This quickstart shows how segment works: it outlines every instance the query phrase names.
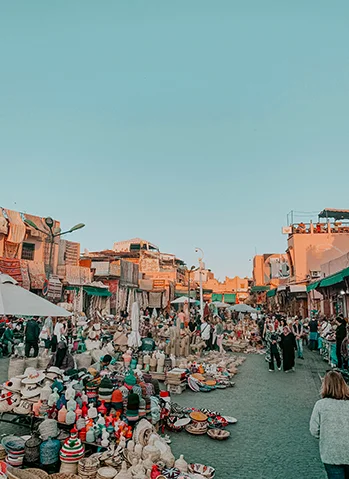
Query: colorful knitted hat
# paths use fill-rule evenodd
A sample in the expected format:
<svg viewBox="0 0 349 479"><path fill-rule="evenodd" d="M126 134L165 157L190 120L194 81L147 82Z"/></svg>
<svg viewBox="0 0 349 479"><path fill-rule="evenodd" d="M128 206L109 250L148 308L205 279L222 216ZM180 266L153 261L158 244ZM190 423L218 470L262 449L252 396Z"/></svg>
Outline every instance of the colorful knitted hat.
<svg viewBox="0 0 349 479"><path fill-rule="evenodd" d="M108 377L104 377L101 382L99 386L99 401L103 400L106 402L110 402L112 397L113 390L113 386L112 382Z"/></svg>
<svg viewBox="0 0 349 479"><path fill-rule="evenodd" d="M127 410L137 410L138 412L140 401L139 394L132 393L128 395Z"/></svg>

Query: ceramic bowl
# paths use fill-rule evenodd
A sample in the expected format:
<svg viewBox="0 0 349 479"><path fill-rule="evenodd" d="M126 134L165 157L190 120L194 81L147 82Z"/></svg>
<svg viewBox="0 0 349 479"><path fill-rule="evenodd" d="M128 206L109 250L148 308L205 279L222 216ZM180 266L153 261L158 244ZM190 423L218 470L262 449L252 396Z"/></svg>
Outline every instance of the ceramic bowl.
<svg viewBox="0 0 349 479"><path fill-rule="evenodd" d="M201 474L204 478L209 479L213 479L215 475L215 469L212 467L197 463L193 463L188 465L188 469L190 473L199 474Z"/></svg>
<svg viewBox="0 0 349 479"><path fill-rule="evenodd" d="M209 429L207 433L210 438L217 440L225 440L229 438L230 436L230 432L225 430L217 429Z"/></svg>

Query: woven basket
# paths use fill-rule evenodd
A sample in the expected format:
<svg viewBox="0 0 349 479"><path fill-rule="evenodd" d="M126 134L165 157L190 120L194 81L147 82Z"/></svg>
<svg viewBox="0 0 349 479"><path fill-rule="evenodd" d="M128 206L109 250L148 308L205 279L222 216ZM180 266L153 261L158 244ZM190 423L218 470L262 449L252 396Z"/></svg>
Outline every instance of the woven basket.
<svg viewBox="0 0 349 479"><path fill-rule="evenodd" d="M38 363L38 359L37 357L35 358L26 358L25 361L25 369L28 368L32 368L37 369Z"/></svg>
<svg viewBox="0 0 349 479"><path fill-rule="evenodd" d="M81 369L84 368L88 369L91 365L92 361L92 356L86 353L76 354L75 356L77 367L77 369Z"/></svg>
<svg viewBox="0 0 349 479"><path fill-rule="evenodd" d="M45 370L47 367L50 360L51 359L47 356L40 356L38 360L38 369L41 370Z"/></svg>
<svg viewBox="0 0 349 479"><path fill-rule="evenodd" d="M37 478L42 479L46 479L49 477L48 473L41 469L33 468L29 468L25 471L36 476Z"/></svg>
<svg viewBox="0 0 349 479"><path fill-rule="evenodd" d="M25 370L25 359L13 358L11 358L9 362L8 374L8 378L12 378L23 374Z"/></svg>
<svg viewBox="0 0 349 479"><path fill-rule="evenodd" d="M61 462L60 471L60 473L70 474L74 474L77 473L78 466L78 462L70 463Z"/></svg>
<svg viewBox="0 0 349 479"><path fill-rule="evenodd" d="M40 425L38 429L39 429L40 434L41 438L45 441L49 439L50 438L55 438L57 437L59 433L57 421L53 419L45 419Z"/></svg>
<svg viewBox="0 0 349 479"><path fill-rule="evenodd" d="M77 474L61 473L57 473L50 475L50 479L81 479Z"/></svg>
<svg viewBox="0 0 349 479"><path fill-rule="evenodd" d="M36 476L26 470L18 469L8 465L7 468L6 474L8 479L36 479Z"/></svg>
<svg viewBox="0 0 349 479"><path fill-rule="evenodd" d="M35 463L39 462L40 458L40 445L42 441L41 440L38 436L33 435L31 438L26 441L25 446L25 459L27 463Z"/></svg>

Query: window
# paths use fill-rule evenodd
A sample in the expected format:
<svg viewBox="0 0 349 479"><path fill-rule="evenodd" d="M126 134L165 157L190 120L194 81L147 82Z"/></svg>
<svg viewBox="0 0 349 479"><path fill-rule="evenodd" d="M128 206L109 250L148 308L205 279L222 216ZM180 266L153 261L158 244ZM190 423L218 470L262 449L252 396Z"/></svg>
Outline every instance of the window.
<svg viewBox="0 0 349 479"><path fill-rule="evenodd" d="M27 243L23 243L22 250L22 254L21 259L26 260L34 260L35 248L35 244Z"/></svg>
<svg viewBox="0 0 349 479"><path fill-rule="evenodd" d="M240 284L240 289L245 289L245 285L244 284Z"/></svg>

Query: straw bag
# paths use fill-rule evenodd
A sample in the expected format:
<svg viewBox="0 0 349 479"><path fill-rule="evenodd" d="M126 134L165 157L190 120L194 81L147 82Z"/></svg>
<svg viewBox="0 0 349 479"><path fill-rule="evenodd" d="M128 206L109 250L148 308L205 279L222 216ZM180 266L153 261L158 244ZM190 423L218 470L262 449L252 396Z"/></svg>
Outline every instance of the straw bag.
<svg viewBox="0 0 349 479"><path fill-rule="evenodd" d="M38 365L38 359L37 357L35 358L26 358L25 361L25 368L30 368L37 369Z"/></svg>
<svg viewBox="0 0 349 479"><path fill-rule="evenodd" d="M70 463L61 462L60 471L60 473L70 474L74 474L77 473L78 466L78 462Z"/></svg>
<svg viewBox="0 0 349 479"><path fill-rule="evenodd" d="M8 378L12 378L23 374L25 370L25 359L13 358L11 358L9 362L8 374Z"/></svg>
<svg viewBox="0 0 349 479"><path fill-rule="evenodd" d="M59 433L57 421L53 419L45 419L40 425L38 429L41 437L44 440L42 441L46 441L50 438L55 438L57 437Z"/></svg>
<svg viewBox="0 0 349 479"><path fill-rule="evenodd" d="M56 473L51 475L50 474L50 479L81 479L78 475L74 474L64 473Z"/></svg>
<svg viewBox="0 0 349 479"><path fill-rule="evenodd" d="M50 360L49 356L40 356L38 360L38 369L41 370L45 370L47 367Z"/></svg>
<svg viewBox="0 0 349 479"><path fill-rule="evenodd" d="M86 368L87 369L91 366L92 360L92 356L86 353L80 353L82 354L78 354L75 356L77 368L78 369Z"/></svg>
<svg viewBox="0 0 349 479"><path fill-rule="evenodd" d="M26 473L27 472L34 475L38 478L41 479L45 479L49 478L49 475L44 470L35 468L30 468L26 469Z"/></svg>

